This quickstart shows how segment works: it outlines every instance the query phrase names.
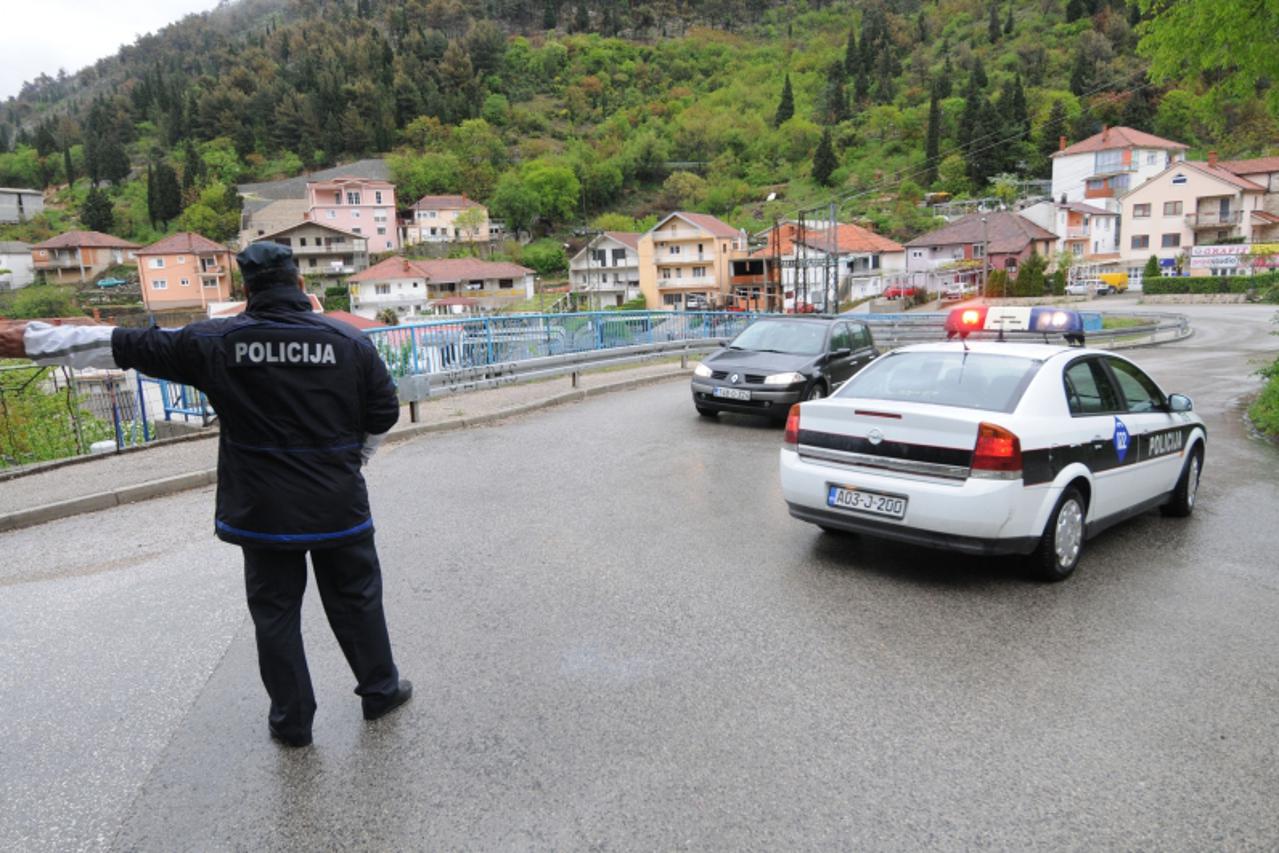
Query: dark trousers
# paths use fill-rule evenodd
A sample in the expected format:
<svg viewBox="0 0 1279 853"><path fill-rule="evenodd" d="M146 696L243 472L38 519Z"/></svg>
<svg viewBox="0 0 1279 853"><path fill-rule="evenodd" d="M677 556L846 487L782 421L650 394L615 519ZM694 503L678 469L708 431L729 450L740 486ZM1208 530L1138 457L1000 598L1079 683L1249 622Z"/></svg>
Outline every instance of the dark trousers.
<svg viewBox="0 0 1279 853"><path fill-rule="evenodd" d="M243 547L248 605L255 627L261 677L271 700L270 723L285 736L309 735L316 705L301 635L301 606L307 582L306 551L285 551ZM365 710L378 711L398 692L398 673L392 657L383 608L381 571L373 538L338 548L309 551L326 616L357 681L356 693L362 697Z"/></svg>

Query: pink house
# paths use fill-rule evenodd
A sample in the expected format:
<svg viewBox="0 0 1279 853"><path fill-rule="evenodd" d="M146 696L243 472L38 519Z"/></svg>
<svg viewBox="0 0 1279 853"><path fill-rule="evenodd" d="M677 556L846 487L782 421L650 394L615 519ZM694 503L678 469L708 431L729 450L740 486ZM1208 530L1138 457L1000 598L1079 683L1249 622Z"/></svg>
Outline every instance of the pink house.
<svg viewBox="0 0 1279 853"><path fill-rule="evenodd" d="M351 177L339 177L331 179L307 182L307 218L311 221L365 237L370 255L399 249L394 185L385 181Z"/></svg>

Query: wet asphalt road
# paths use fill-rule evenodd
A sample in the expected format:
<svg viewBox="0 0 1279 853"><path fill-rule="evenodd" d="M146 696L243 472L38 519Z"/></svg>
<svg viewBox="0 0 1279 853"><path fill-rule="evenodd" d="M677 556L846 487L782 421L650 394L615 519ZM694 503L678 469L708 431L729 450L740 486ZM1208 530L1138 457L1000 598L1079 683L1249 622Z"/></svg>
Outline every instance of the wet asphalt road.
<svg viewBox="0 0 1279 853"><path fill-rule="evenodd" d="M392 634L402 671L418 685L414 702L377 725L367 725L313 591L307 594L306 635L319 704L313 749L288 753L269 743L236 550L212 539L210 489L0 535L0 849L624 849L1277 849L1279 818L1279 450L1245 435L1241 403L1259 384L1249 373L1279 348L1261 307L1191 307L1198 334L1186 343L1132 353L1170 390L1189 393L1208 422L1210 445L1197 513L1184 523L1149 514L1093 540L1076 577L1052 587L1022 581L1015 564L827 535L787 517L776 479L777 429L742 418L698 419L681 381L618 394L485 428L417 440L384 450L370 470Z"/></svg>

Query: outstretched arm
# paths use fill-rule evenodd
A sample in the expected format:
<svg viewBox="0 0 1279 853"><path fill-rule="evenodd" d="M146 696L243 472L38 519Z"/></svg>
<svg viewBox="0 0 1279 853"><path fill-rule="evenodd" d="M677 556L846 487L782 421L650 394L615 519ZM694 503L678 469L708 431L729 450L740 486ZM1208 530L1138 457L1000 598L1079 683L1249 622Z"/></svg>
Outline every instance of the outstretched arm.
<svg viewBox="0 0 1279 853"><path fill-rule="evenodd" d="M41 365L63 365L75 368L115 368L119 366L113 357L112 338L114 326L55 326L38 322L11 324L0 329L0 357L29 358Z"/></svg>

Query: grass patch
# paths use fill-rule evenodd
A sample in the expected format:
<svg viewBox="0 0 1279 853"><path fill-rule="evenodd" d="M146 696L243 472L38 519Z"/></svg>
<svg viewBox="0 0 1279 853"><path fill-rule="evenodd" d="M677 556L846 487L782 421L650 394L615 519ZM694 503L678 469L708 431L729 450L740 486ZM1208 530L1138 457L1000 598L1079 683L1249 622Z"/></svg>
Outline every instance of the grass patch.
<svg viewBox="0 0 1279 853"><path fill-rule="evenodd" d="M1149 324L1150 321L1140 318L1119 316L1103 315L1102 320L1102 326L1104 330L1132 328Z"/></svg>
<svg viewBox="0 0 1279 853"><path fill-rule="evenodd" d="M1279 358L1274 363L1258 372L1266 377L1267 381L1260 394L1248 410L1249 417L1257 429L1271 438L1279 437Z"/></svg>

